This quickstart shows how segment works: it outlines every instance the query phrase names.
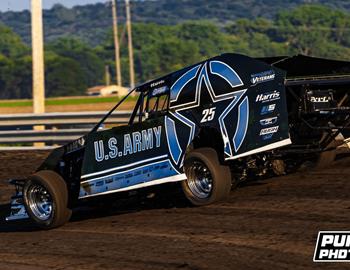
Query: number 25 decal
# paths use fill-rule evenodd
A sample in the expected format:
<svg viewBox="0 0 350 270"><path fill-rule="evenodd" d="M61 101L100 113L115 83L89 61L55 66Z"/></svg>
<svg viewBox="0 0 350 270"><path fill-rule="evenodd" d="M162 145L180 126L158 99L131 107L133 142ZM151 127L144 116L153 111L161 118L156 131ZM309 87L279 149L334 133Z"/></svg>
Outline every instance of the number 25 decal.
<svg viewBox="0 0 350 270"><path fill-rule="evenodd" d="M214 107L212 108L203 110L202 114L203 116L202 121L201 119L201 123L209 122L213 120L215 116L215 110L216 108Z"/></svg>

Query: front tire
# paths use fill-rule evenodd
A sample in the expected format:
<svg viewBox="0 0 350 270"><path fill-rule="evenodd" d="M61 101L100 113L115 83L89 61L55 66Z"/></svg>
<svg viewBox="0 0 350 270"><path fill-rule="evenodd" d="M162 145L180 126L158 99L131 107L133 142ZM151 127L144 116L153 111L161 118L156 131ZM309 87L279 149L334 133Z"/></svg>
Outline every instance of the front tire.
<svg viewBox="0 0 350 270"><path fill-rule="evenodd" d="M68 192L66 184L60 175L52 171L41 171L29 177L24 186L23 191L24 202L27 213L37 226L43 229L52 229L63 225L70 220L72 211L67 207L68 203Z"/></svg>
<svg viewBox="0 0 350 270"><path fill-rule="evenodd" d="M220 164L217 153L213 148L199 148L188 153L185 159L184 166L184 170L188 180L182 182L182 189L186 197L193 205L198 206L208 205L217 202L225 200L229 197L232 184L230 167Z"/></svg>

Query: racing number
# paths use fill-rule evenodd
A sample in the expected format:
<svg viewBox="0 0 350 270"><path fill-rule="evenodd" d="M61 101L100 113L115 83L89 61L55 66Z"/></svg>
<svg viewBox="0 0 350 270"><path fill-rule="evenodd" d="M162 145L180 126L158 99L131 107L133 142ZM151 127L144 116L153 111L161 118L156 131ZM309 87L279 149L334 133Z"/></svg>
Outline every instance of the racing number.
<svg viewBox="0 0 350 270"><path fill-rule="evenodd" d="M203 110L202 114L203 116L202 121L201 119L201 123L209 122L213 120L215 116L215 110L216 108L214 107L212 108Z"/></svg>

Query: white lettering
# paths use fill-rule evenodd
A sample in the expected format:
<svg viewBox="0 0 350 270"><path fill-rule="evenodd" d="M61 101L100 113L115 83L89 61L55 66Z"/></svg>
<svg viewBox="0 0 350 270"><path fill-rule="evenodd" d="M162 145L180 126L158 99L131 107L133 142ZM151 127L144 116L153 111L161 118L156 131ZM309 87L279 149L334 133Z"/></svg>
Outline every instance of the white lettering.
<svg viewBox="0 0 350 270"><path fill-rule="evenodd" d="M98 141L96 141L94 142L95 156L96 161L99 162L103 161L105 157L104 154L104 145L102 140Z"/></svg>
<svg viewBox="0 0 350 270"><path fill-rule="evenodd" d="M329 251L330 250L324 249L323 248L320 252L319 258L321 259L326 257L327 259Z"/></svg>
<svg viewBox="0 0 350 270"><path fill-rule="evenodd" d="M153 148L153 135L151 127L150 129L146 130L142 130L142 151L148 150Z"/></svg>
<svg viewBox="0 0 350 270"><path fill-rule="evenodd" d="M321 246L324 247L329 244L332 244L334 239L334 236L332 235L325 235L322 239L322 241Z"/></svg>
<svg viewBox="0 0 350 270"><path fill-rule="evenodd" d="M256 102L264 102L262 103L269 101L277 100L280 99L280 92L276 91L274 91L274 92L266 94L261 94L256 97Z"/></svg>
<svg viewBox="0 0 350 270"><path fill-rule="evenodd" d="M153 129L156 139L156 147L159 148L161 144L161 136L162 126L157 126L159 127L154 127Z"/></svg>
<svg viewBox="0 0 350 270"><path fill-rule="evenodd" d="M118 154L118 149L116 145L117 145L117 139L113 137L111 137L108 142L109 148L110 149L109 156L111 158L116 158Z"/></svg>
<svg viewBox="0 0 350 270"><path fill-rule="evenodd" d="M133 143L134 153L139 152L141 152L141 133L139 132L135 132L132 134L133 138Z"/></svg>
<svg viewBox="0 0 350 270"><path fill-rule="evenodd" d="M130 134L125 134L124 137L124 155L132 154L133 152L132 142Z"/></svg>

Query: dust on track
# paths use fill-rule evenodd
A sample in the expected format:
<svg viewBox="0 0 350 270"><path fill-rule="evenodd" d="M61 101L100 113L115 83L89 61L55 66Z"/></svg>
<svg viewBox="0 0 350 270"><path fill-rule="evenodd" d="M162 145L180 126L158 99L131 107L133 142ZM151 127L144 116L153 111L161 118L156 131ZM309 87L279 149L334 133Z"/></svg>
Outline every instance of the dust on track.
<svg viewBox="0 0 350 270"><path fill-rule="evenodd" d="M26 176L38 166L48 153L44 152L0 152L0 203L1 220L0 225L0 269L153 269L321 269L345 269L346 264L313 264L312 258L318 230L350 230L350 160L342 160L322 171L308 171L286 176L248 183L232 193L228 202L199 208L162 206L158 204L135 204L121 209L113 208L109 209L97 208L84 210L75 214L70 223L63 227L50 231L37 231L29 225L18 223L6 224L3 220L11 190L4 180L8 178Z"/></svg>

